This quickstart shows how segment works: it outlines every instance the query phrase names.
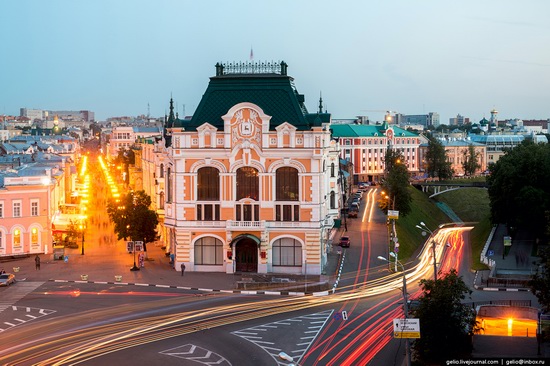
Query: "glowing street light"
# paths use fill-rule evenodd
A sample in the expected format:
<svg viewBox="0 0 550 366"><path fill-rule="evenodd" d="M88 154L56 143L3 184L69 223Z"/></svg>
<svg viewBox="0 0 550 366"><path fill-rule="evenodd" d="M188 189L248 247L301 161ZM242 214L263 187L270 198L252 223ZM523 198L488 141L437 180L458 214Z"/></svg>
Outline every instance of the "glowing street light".
<svg viewBox="0 0 550 366"><path fill-rule="evenodd" d="M436 243L434 239L433 238L434 233L428 228L424 222L420 222L420 225L416 225L416 228L423 230L421 235L425 236L426 235L426 231L430 232L432 239L433 263L434 277L434 281L437 281L437 269L436 248Z"/></svg>

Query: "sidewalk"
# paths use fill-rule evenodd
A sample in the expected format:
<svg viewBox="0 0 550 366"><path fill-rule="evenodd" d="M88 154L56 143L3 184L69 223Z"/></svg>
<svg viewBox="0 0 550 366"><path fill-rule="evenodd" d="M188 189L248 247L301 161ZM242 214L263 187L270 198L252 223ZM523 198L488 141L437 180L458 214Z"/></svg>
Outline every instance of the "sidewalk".
<svg viewBox="0 0 550 366"><path fill-rule="evenodd" d="M180 272L172 268L162 248L153 244L147 245L147 259L144 263L144 267L137 271L129 271L134 263L134 256L126 252L126 246L121 242L108 244L85 243L85 255L81 255L81 248L75 249L65 248L65 254L68 258L67 262L53 259L53 253L39 255L41 259L41 269L36 271L34 256L1 263L0 268L4 268L8 272L15 272L18 281L45 281L78 282L121 284L134 284L163 287L175 287L183 289L210 291L228 291L236 293L268 293L278 294L274 291L252 291L236 290L236 282L249 275L218 273L220 272L185 272L183 277ZM335 252L328 255L327 274L321 276L321 281L332 282L334 272L336 268L338 256ZM287 294L289 291L279 291L280 294ZM122 276L121 281L117 281L116 276ZM87 280L82 279L81 275L87 275ZM14 271L13 267L18 267L18 272Z"/></svg>
<svg viewBox="0 0 550 366"><path fill-rule="evenodd" d="M512 240L512 245L506 255L504 251L504 236L508 235L505 225L498 225L492 239L487 252L487 257L495 261L496 268L492 276L497 276L503 278L518 279L524 279L536 272L538 257L534 256L534 250L535 244L533 240L528 240L525 235L520 232ZM493 291L530 291L524 286L516 286L510 287L488 284L488 279L491 274L489 269L485 271L478 271L475 279L474 286L476 289Z"/></svg>

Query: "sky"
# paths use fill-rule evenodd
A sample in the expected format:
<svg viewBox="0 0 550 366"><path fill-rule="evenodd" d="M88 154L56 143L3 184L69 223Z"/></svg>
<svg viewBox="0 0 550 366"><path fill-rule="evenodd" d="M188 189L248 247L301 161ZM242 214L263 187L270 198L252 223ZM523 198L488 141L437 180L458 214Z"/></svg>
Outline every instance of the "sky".
<svg viewBox="0 0 550 366"><path fill-rule="evenodd" d="M20 108L55 110L92 110L99 121L116 116L135 116L143 114L160 117L168 111L170 96L174 98L179 114L191 115L198 105L218 62L249 61L253 49L253 61L285 61L300 93L305 95L308 111L316 112L320 93L327 111L336 119L367 115L372 120L382 120L385 109L404 114L440 113L441 124L460 114L476 121L489 116L493 107L499 111L499 119L549 119L550 113L550 0L383 0L283 0L271 1L249 0L88 0L18 0L0 2L0 114L19 115Z"/></svg>

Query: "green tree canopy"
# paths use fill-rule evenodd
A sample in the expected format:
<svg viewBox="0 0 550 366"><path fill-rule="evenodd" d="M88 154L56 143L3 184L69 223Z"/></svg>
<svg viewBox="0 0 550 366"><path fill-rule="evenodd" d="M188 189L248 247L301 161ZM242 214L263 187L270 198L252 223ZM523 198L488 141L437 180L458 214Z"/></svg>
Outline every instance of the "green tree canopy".
<svg viewBox="0 0 550 366"><path fill-rule="evenodd" d="M462 304L461 300L472 293L454 268L450 272L434 281L425 279L420 281L422 292L418 307L412 311L414 318L418 318L420 322L421 338L415 340L413 346L413 352L415 359L423 364L442 363L445 359L466 357L470 355L472 350L471 335L476 324L475 314L471 307Z"/></svg>
<svg viewBox="0 0 550 366"><path fill-rule="evenodd" d="M451 162L448 161L445 149L441 142L440 142L434 137L430 135L426 155L425 157L426 161L426 172L429 177L438 177L439 180L443 180L452 178L453 172L451 166Z"/></svg>
<svg viewBox="0 0 550 366"><path fill-rule="evenodd" d="M481 163L480 165L479 160L481 153L476 152L475 148L471 143L467 149L463 151L463 163L462 165L466 176L470 176L475 175L476 171L481 168Z"/></svg>
<svg viewBox="0 0 550 366"><path fill-rule="evenodd" d="M526 229L533 233L537 238L547 240L549 222L548 215L550 208L550 144L537 144L530 141L524 141L523 143L508 151L494 164L489 166L490 174L487 179L492 221L494 224L505 223L509 227Z"/></svg>
<svg viewBox="0 0 550 366"><path fill-rule="evenodd" d="M390 201L383 199L380 203L380 208L386 211L390 208L399 211L400 216L405 216L411 212L411 205L412 199L411 194L408 188L410 185L408 168L404 162L404 158L400 151L388 148L385 157L385 177L382 182L382 186L386 194L390 197Z"/></svg>
<svg viewBox="0 0 550 366"><path fill-rule="evenodd" d="M111 220L114 224L117 235L119 240L129 238L133 241L143 241L145 251L146 249L146 243L152 242L157 239L157 233L156 228L158 224L158 216L154 210L149 209L151 202L151 198L143 191L130 192L123 196L118 200L111 200L108 205L107 211Z"/></svg>

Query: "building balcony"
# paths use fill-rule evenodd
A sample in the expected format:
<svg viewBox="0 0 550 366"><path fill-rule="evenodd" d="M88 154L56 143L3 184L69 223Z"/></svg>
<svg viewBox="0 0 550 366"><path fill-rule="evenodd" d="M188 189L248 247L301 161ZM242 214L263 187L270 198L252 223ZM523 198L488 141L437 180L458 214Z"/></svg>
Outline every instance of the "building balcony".
<svg viewBox="0 0 550 366"><path fill-rule="evenodd" d="M224 228L228 230L253 230L276 229L317 229L321 228L322 224L327 224L323 222L311 222L289 221L238 221L234 220L208 221L192 220L190 221L179 221L177 226L181 228L191 228L195 229L204 228Z"/></svg>

